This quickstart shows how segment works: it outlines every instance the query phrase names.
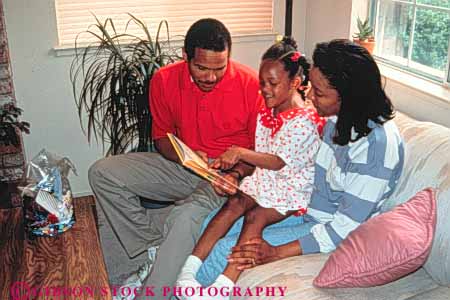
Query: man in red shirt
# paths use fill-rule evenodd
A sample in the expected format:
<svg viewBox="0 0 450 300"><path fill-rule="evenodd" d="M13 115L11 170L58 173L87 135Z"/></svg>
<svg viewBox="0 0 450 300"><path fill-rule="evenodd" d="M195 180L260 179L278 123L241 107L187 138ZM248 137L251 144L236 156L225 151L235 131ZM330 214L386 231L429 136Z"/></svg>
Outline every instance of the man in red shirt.
<svg viewBox="0 0 450 300"><path fill-rule="evenodd" d="M223 191L185 169L179 163L178 158L167 136L168 132L176 135L205 159L214 159L233 145L249 148L253 148L257 114L262 102L256 72L230 59L231 37L225 26L216 19L201 19L192 25L186 35L183 51L184 60L162 68L153 76L150 88L150 106L153 119L152 126L152 136L158 153L130 153L98 160L89 170L89 180L96 197L97 203L130 259L155 246L160 245L151 274L147 277L149 267L139 273L138 282L132 283L130 287L136 287L143 282L145 286L154 287L150 295L146 295L146 289L142 287L142 299L159 299L168 298L167 287L172 287L185 260L192 250L199 235L200 225L211 210L223 204L226 198ZM240 162L224 176L236 184L245 176L251 174L253 167ZM139 196L162 202L174 202L174 204L162 209L146 209L141 206Z"/></svg>

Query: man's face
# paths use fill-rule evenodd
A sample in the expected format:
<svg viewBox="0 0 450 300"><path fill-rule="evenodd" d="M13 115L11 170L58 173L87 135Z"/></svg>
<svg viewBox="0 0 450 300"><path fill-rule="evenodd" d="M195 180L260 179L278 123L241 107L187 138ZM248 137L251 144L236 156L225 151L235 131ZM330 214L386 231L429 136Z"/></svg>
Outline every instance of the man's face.
<svg viewBox="0 0 450 300"><path fill-rule="evenodd" d="M215 86L223 77L226 71L229 57L229 53L228 49L221 52L217 52L212 50L208 50L200 48L196 48L194 56L188 63L190 74L194 81L200 89L205 92L210 92Z"/></svg>

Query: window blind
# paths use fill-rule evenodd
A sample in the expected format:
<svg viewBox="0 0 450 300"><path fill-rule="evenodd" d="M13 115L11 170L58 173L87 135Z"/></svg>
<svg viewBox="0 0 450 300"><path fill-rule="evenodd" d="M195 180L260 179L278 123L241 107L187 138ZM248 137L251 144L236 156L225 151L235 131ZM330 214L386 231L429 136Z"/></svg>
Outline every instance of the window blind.
<svg viewBox="0 0 450 300"><path fill-rule="evenodd" d="M233 36L255 34L273 33L273 0L255 0L251 1L239 0L190 0L186 1L178 0L55 0L58 28L59 46L73 46L77 37L77 43L87 43L93 40L89 34L78 34L88 29L89 25L96 23L94 15L103 23L108 17L112 19L118 33L124 32L127 22L130 18L129 13L145 22L151 34L155 36L158 25L161 20L167 20L169 24L170 36L184 35L191 24L201 18L210 17L218 19L225 24ZM130 24L127 29L127 33L143 36L142 30L136 24Z"/></svg>

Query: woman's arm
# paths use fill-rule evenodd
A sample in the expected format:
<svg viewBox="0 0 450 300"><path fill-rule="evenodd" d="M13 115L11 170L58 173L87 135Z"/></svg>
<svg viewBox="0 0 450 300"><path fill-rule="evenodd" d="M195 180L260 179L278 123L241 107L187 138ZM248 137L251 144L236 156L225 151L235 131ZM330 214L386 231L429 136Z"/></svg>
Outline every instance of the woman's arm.
<svg viewBox="0 0 450 300"><path fill-rule="evenodd" d="M233 247L232 252L228 257L228 263L238 265L237 270L243 270L252 268L258 265L264 264L293 256L302 255L302 249L299 241L296 240L283 245L275 246L271 245L263 239L259 238L254 238L242 245Z"/></svg>
<svg viewBox="0 0 450 300"><path fill-rule="evenodd" d="M242 270L253 267L260 264L264 264L285 258L302 254L302 249L299 240L292 241L278 246L273 246L266 241L261 236L262 230L269 225L277 223L285 219L295 213L295 211L287 211L285 215L280 214L277 210L270 208L257 207L253 209L253 214L246 215L246 219L236 246L232 248L232 252L228 257L228 263L233 264L238 264L237 269Z"/></svg>
<svg viewBox="0 0 450 300"><path fill-rule="evenodd" d="M347 153L341 152L339 156L330 151L320 151L316 159L316 168L328 170L316 176L315 185L316 189L311 201L313 209L308 210L308 214L320 222L311 229L311 234L299 238L304 254L333 251L349 234L373 215L380 210L380 204L391 195L398 181L403 164L403 146L401 138L396 130L391 132L384 125L371 134L364 143L358 142L348 148ZM339 194L339 201L331 201L326 197L330 192ZM330 211L330 202L337 206L336 211ZM333 160L337 161L335 165L330 168L327 162ZM346 156L350 158L342 163L337 159ZM331 139L327 138L324 142L329 145L331 150ZM340 191L332 190L333 185L340 187ZM338 166L346 165L344 171Z"/></svg>
<svg viewBox="0 0 450 300"><path fill-rule="evenodd" d="M257 205L245 213L244 222L236 245L239 246L246 244L246 242L255 238L262 238L263 230L268 226L279 222L289 217L295 211L289 211L284 214L273 208L268 208ZM233 281L237 281L243 269L236 268L236 266L225 268L223 274ZM251 261L252 266L260 263L267 263L256 256ZM285 250L280 253L285 255ZM260 254L260 251L256 252Z"/></svg>

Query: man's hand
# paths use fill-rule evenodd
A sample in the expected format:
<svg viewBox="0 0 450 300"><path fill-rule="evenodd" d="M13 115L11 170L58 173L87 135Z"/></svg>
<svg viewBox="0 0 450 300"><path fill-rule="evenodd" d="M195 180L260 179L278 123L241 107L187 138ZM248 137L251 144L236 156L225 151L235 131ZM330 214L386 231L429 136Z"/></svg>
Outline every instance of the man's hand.
<svg viewBox="0 0 450 300"><path fill-rule="evenodd" d="M238 163L241 158L242 150L242 148L237 146L233 146L229 148L228 149L228 150L223 153L212 162L210 163L209 167L212 168L217 169L226 170L230 169Z"/></svg>
<svg viewBox="0 0 450 300"><path fill-rule="evenodd" d="M218 180L211 183L215 191L218 195L223 197L233 195L237 193L237 191L236 187L231 186L224 181L223 181L219 178ZM223 175L223 179L224 178L232 183L236 186L240 185L239 184L237 177L233 176L233 174L229 173L231 174L227 174Z"/></svg>
<svg viewBox="0 0 450 300"><path fill-rule="evenodd" d="M281 259L282 258L279 253L278 247L271 245L264 240L260 238L254 238L239 246L232 247L232 253L228 257L228 263L237 265L237 270L243 270L252 268L258 265L264 264Z"/></svg>

